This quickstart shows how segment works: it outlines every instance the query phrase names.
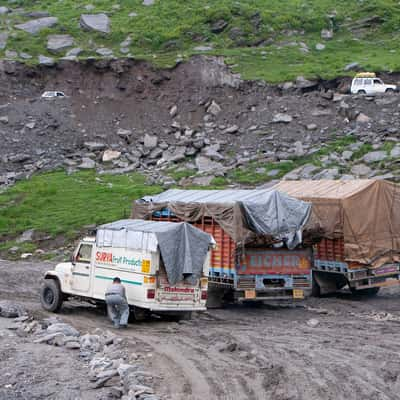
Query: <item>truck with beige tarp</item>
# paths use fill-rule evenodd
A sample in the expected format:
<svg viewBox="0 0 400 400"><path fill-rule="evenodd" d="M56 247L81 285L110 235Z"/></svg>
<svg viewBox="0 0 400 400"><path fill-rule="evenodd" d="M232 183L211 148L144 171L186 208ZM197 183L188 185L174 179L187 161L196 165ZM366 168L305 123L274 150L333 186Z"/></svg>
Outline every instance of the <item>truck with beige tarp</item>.
<svg viewBox="0 0 400 400"><path fill-rule="evenodd" d="M380 288L400 284L400 185L382 180L351 180L335 181L331 180L309 181L282 181L275 185L274 189L308 202L312 202L312 213L305 230L309 229L320 234L313 247L313 293L317 295L336 291L347 285L353 293L374 295Z"/></svg>
<svg viewBox="0 0 400 400"><path fill-rule="evenodd" d="M302 299L311 293L311 248L302 244L302 230L309 217L311 205L307 203L273 190L184 190L172 189L158 195L146 197L134 202L131 218L178 222L185 221L212 235L216 242L216 248L212 250L209 274L208 307L219 307L225 301L261 301Z"/></svg>

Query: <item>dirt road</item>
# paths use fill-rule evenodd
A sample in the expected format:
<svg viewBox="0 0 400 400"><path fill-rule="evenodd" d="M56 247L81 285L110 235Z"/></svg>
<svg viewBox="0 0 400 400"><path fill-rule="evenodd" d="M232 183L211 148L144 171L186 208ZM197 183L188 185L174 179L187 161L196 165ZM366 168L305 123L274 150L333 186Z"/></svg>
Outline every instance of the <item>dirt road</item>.
<svg viewBox="0 0 400 400"><path fill-rule="evenodd" d="M341 400L374 400L399 399L400 385L400 354L398 349L400 340L400 289L385 289L374 299L355 300L345 292L333 297L307 300L303 305L296 307L233 307L222 310L215 310L195 316L193 320L179 323L154 319L148 322L132 324L124 333L132 342L132 350L145 358L146 367L156 375L155 389L166 399L206 399ZM38 302L38 288L42 272L52 264L19 263L0 261L0 299L11 299L22 303L37 316L45 315ZM109 328L109 322L98 310L80 305L65 305L60 317L82 331L91 331L98 327ZM4 372L0 363L0 374Z"/></svg>

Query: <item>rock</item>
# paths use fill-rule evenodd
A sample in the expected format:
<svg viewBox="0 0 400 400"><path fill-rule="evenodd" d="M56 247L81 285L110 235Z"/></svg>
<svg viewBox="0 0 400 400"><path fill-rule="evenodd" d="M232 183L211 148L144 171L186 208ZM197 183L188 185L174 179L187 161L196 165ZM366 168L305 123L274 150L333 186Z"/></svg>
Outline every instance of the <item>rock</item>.
<svg viewBox="0 0 400 400"><path fill-rule="evenodd" d="M321 51L325 49L326 47L325 45L321 43L317 43L315 47L317 49L315 50Z"/></svg>
<svg viewBox="0 0 400 400"><path fill-rule="evenodd" d="M292 122L293 118L289 114L279 113L277 114L275 114L272 121L274 123L288 123Z"/></svg>
<svg viewBox="0 0 400 400"><path fill-rule="evenodd" d="M143 0L143 3L141 3L145 6L152 6L155 2L155 0Z"/></svg>
<svg viewBox="0 0 400 400"><path fill-rule="evenodd" d="M329 29L322 29L321 34L321 38L325 40L331 40L333 37L333 30Z"/></svg>
<svg viewBox="0 0 400 400"><path fill-rule="evenodd" d="M117 168L99 172L100 176L101 174L116 175L120 175L128 173L136 170L139 166L139 162L137 161L133 163L126 167Z"/></svg>
<svg viewBox="0 0 400 400"><path fill-rule="evenodd" d="M129 139L132 134L132 131L130 130L119 128L117 131L117 135L121 137L121 138L128 139Z"/></svg>
<svg viewBox="0 0 400 400"><path fill-rule="evenodd" d="M30 122L26 124L25 123L25 127L29 129L34 129L36 125L35 122Z"/></svg>
<svg viewBox="0 0 400 400"><path fill-rule="evenodd" d="M0 32L0 50L6 49L5 48L7 44L8 37L8 33L2 32Z"/></svg>
<svg viewBox="0 0 400 400"><path fill-rule="evenodd" d="M120 151L112 150L109 149L103 152L102 161L105 162L110 162L110 161L118 159L121 155L121 153Z"/></svg>
<svg viewBox="0 0 400 400"><path fill-rule="evenodd" d="M47 44L47 49L49 52L58 53L73 45L74 44L74 40L71 35L65 34L60 35L56 34L58 35L49 35L47 39L48 39Z"/></svg>
<svg viewBox="0 0 400 400"><path fill-rule="evenodd" d="M300 157L304 155L305 154L302 143L299 141L294 142L295 150L294 152L297 157Z"/></svg>
<svg viewBox="0 0 400 400"><path fill-rule="evenodd" d="M0 6L0 15L2 15L7 14L10 10L6 7L4 6Z"/></svg>
<svg viewBox="0 0 400 400"><path fill-rule="evenodd" d="M220 163L213 161L209 158L200 155L198 156L197 156L195 160L196 168L197 168L199 172L208 172L219 171L222 169L222 165Z"/></svg>
<svg viewBox="0 0 400 400"><path fill-rule="evenodd" d="M234 125L230 126L223 131L224 134L234 134L238 132L239 128L237 125Z"/></svg>
<svg viewBox="0 0 400 400"><path fill-rule="evenodd" d="M89 158L85 157L81 159L83 160L82 161L80 165L78 165L79 170L80 169L94 169L96 165L94 160L93 160Z"/></svg>
<svg viewBox="0 0 400 400"><path fill-rule="evenodd" d="M64 323L55 323L50 325L47 329L48 334L55 333L60 333L66 336L72 336L76 337L80 336L80 333L75 328L68 324Z"/></svg>
<svg viewBox="0 0 400 400"><path fill-rule="evenodd" d="M171 117L174 118L177 114L177 110L178 110L176 105L175 105L172 107L171 108L169 112Z"/></svg>
<svg viewBox="0 0 400 400"><path fill-rule="evenodd" d="M359 123L367 123L371 121L371 118L366 115L362 113L361 113L357 115L356 121Z"/></svg>
<svg viewBox="0 0 400 400"><path fill-rule="evenodd" d="M387 158L388 156L386 151L372 151L374 152L370 152L364 155L363 159L367 164L381 161Z"/></svg>
<svg viewBox="0 0 400 400"><path fill-rule="evenodd" d="M148 156L149 159L157 159L161 157L162 157L163 151L161 148L154 148L150 153Z"/></svg>
<svg viewBox="0 0 400 400"><path fill-rule="evenodd" d="M313 176L314 181L315 180L319 180L323 179L332 180L336 178L339 174L339 172L338 168L332 168L328 169L325 169Z"/></svg>
<svg viewBox="0 0 400 400"><path fill-rule="evenodd" d="M312 110L311 115L314 117L323 117L328 116L332 114L332 111L329 109L317 109L319 108Z"/></svg>
<svg viewBox="0 0 400 400"><path fill-rule="evenodd" d="M222 110L220 106L213 100L207 109L207 112L215 116L217 116Z"/></svg>
<svg viewBox="0 0 400 400"><path fill-rule="evenodd" d="M77 48L70 49L66 54L66 57L77 57L83 50L81 48L77 47Z"/></svg>
<svg viewBox="0 0 400 400"><path fill-rule="evenodd" d="M98 48L97 50L96 48L96 53L101 56L104 57L108 57L113 55L113 51L111 49L105 48Z"/></svg>
<svg viewBox="0 0 400 400"><path fill-rule="evenodd" d="M359 63L355 62L353 62L348 64L344 67L344 71L348 72L346 71L358 70L360 67Z"/></svg>
<svg viewBox="0 0 400 400"><path fill-rule="evenodd" d="M342 154L342 158L347 161L351 160L352 156L353 156L353 152L349 150L344 150Z"/></svg>
<svg viewBox="0 0 400 400"><path fill-rule="evenodd" d="M8 116L1 116L0 118L0 122L4 124L8 124L9 120Z"/></svg>
<svg viewBox="0 0 400 400"><path fill-rule="evenodd" d="M80 348L82 351L97 352L101 351L103 349L103 345L101 339L102 338L98 335L84 334L80 339Z"/></svg>
<svg viewBox="0 0 400 400"><path fill-rule="evenodd" d="M296 79L296 87L300 89L307 89L312 88L318 86L318 82L314 81L311 81L306 79L302 76L298 76Z"/></svg>
<svg viewBox="0 0 400 400"><path fill-rule="evenodd" d="M105 149L106 147L106 145L104 143L100 142L85 142L84 145L88 150L93 151L100 151Z"/></svg>
<svg viewBox="0 0 400 400"><path fill-rule="evenodd" d="M34 229L30 229L25 231L24 231L22 235L18 238L17 237L16 243L21 243L30 242L33 240L33 236L35 232L35 230Z"/></svg>
<svg viewBox="0 0 400 400"><path fill-rule="evenodd" d="M38 61L39 65L47 66L50 67L55 65L55 62L53 58L42 55L39 55L38 57Z"/></svg>
<svg viewBox="0 0 400 400"><path fill-rule="evenodd" d="M211 32L218 34L224 31L228 24L225 20L221 19L212 24L211 28Z"/></svg>
<svg viewBox="0 0 400 400"><path fill-rule="evenodd" d="M108 370L100 372L96 377L97 379L94 385L93 384L93 388L100 388L104 386L109 380L116 376L118 376L118 371L115 369L110 369L112 370Z"/></svg>
<svg viewBox="0 0 400 400"><path fill-rule="evenodd" d="M76 341L70 341L66 343L65 342L65 347L68 349L80 349L80 343Z"/></svg>
<svg viewBox="0 0 400 400"><path fill-rule="evenodd" d="M185 159L186 155L186 147L184 146L178 146L174 149L169 149L165 151L163 151L162 159L158 161L160 162L177 162L182 161Z"/></svg>
<svg viewBox="0 0 400 400"><path fill-rule="evenodd" d="M23 307L16 303L6 300L1 300L0 303L0 316L6 318L13 318L20 317L27 314L25 309Z"/></svg>
<svg viewBox="0 0 400 400"><path fill-rule="evenodd" d="M359 176L366 176L370 174L372 170L371 169L371 168L364 164L356 164L358 165L354 165L351 169L351 173L354 175Z"/></svg>
<svg viewBox="0 0 400 400"><path fill-rule="evenodd" d="M215 145L211 145L204 148L202 152L204 156L212 159L217 161L224 160L224 156L223 156L219 153L220 149L220 145L218 144L213 144Z"/></svg>
<svg viewBox="0 0 400 400"><path fill-rule="evenodd" d="M158 141L158 137L154 135L145 134L143 141L145 147L149 149L153 149L153 148L157 147Z"/></svg>
<svg viewBox="0 0 400 400"><path fill-rule="evenodd" d="M390 155L392 158L396 158L400 157L400 148L399 146L395 146L397 147L394 147L391 151Z"/></svg>
<svg viewBox="0 0 400 400"><path fill-rule="evenodd" d="M20 256L21 259L25 259L29 258L34 254L32 253L22 253Z"/></svg>
<svg viewBox="0 0 400 400"><path fill-rule="evenodd" d="M136 12L132 12L127 15L132 18L133 17L137 17L138 15Z"/></svg>
<svg viewBox="0 0 400 400"><path fill-rule="evenodd" d="M106 34L110 33L110 21L107 15L103 13L97 14L82 14L80 18L80 24L83 29L91 31L95 31L100 32Z"/></svg>
<svg viewBox="0 0 400 400"><path fill-rule="evenodd" d="M318 169L318 167L312 164L306 164L305 166L301 168L298 172L301 179L310 179L313 175Z"/></svg>
<svg viewBox="0 0 400 400"><path fill-rule="evenodd" d="M306 129L310 131L314 131L315 130L318 128L316 124L315 123L311 123L311 124L306 125Z"/></svg>
<svg viewBox="0 0 400 400"><path fill-rule="evenodd" d="M308 326L314 328L318 326L319 324L319 320L315 319L310 319L306 322Z"/></svg>
<svg viewBox="0 0 400 400"><path fill-rule="evenodd" d="M58 332L54 333L53 333L42 336L39 338L33 341L35 343L52 343L55 338L61 336L59 337L64 337L64 335L62 333Z"/></svg>
<svg viewBox="0 0 400 400"><path fill-rule="evenodd" d="M202 186L209 186L215 177L216 176L210 175L209 176L205 176L197 177L193 178L192 183L193 185Z"/></svg>
<svg viewBox="0 0 400 400"><path fill-rule="evenodd" d="M6 50L5 55L7 59L13 59L18 57L18 53L16 51L12 50ZM6 72L10 74L15 73L15 64L8 63Z"/></svg>
<svg viewBox="0 0 400 400"><path fill-rule="evenodd" d="M213 50L213 47L211 45L207 46L204 46L200 45L202 46L197 46L193 48L194 51L203 52L209 51Z"/></svg>
<svg viewBox="0 0 400 400"><path fill-rule="evenodd" d="M15 28L19 29L31 34L35 34L39 33L42 29L49 28L57 24L58 22L58 18L54 17L43 17L45 18L40 18L33 20L20 24L15 25Z"/></svg>

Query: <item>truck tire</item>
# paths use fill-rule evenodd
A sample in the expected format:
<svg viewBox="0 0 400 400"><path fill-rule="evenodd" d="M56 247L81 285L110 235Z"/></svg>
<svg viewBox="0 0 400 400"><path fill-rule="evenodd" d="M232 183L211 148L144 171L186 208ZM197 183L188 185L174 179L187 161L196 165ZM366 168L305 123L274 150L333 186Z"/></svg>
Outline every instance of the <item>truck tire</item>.
<svg viewBox="0 0 400 400"><path fill-rule="evenodd" d="M175 319L178 321L184 321L191 320L192 318L192 313L191 311L187 311L185 312L181 312L175 316Z"/></svg>
<svg viewBox="0 0 400 400"><path fill-rule="evenodd" d="M41 288L40 295L40 300L43 308L48 311L56 313L60 310L63 302L63 294L61 291L59 283L53 279L45 279L45 280Z"/></svg>
<svg viewBox="0 0 400 400"><path fill-rule="evenodd" d="M366 91L364 90L358 90L357 94L361 95L365 95L366 93Z"/></svg>
<svg viewBox="0 0 400 400"><path fill-rule="evenodd" d="M349 286L352 294L355 295L367 297L372 297L377 295L380 289L380 287L375 287L364 289L356 290L356 289Z"/></svg>
<svg viewBox="0 0 400 400"><path fill-rule="evenodd" d="M389 88L385 90L385 93L392 94L394 93L394 90L391 88Z"/></svg>
<svg viewBox="0 0 400 400"><path fill-rule="evenodd" d="M140 307L134 306L130 308L130 323L132 318L132 322L135 321L144 321L150 318L151 314L152 313L148 310Z"/></svg>

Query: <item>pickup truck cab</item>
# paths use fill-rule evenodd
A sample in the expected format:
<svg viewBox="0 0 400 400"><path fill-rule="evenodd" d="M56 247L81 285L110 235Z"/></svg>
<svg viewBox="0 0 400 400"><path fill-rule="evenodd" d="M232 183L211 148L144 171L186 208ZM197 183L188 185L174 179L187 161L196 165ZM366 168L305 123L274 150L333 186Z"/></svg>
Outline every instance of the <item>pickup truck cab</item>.
<svg viewBox="0 0 400 400"><path fill-rule="evenodd" d="M208 271L210 263L210 250L214 244L213 237L200 231L202 238L206 243L205 257L200 262L198 273L185 274L177 281L171 284L164 261L165 255L161 250L155 234L159 225L173 225L162 229L168 234L169 227L173 236L175 224L162 222L153 222L134 220L124 220L115 222L120 224L118 229L113 229L113 224L104 225L103 237L99 239L99 229L96 236L82 239L74 252L70 262L64 262L57 265L54 270L46 272L41 290L41 303L45 310L55 312L60 311L63 301L73 298L77 298L88 301L94 304L104 304L106 287L112 282L113 278L118 276L125 287L128 303L137 319L151 312L158 314L167 314L187 318L192 311L202 311L206 310ZM187 245L183 253L187 256Z"/></svg>
<svg viewBox="0 0 400 400"><path fill-rule="evenodd" d="M357 94L374 95L386 93L393 93L398 90L396 85L385 84L381 79L376 77L375 73L358 73L354 78L352 82L351 89L351 94Z"/></svg>

